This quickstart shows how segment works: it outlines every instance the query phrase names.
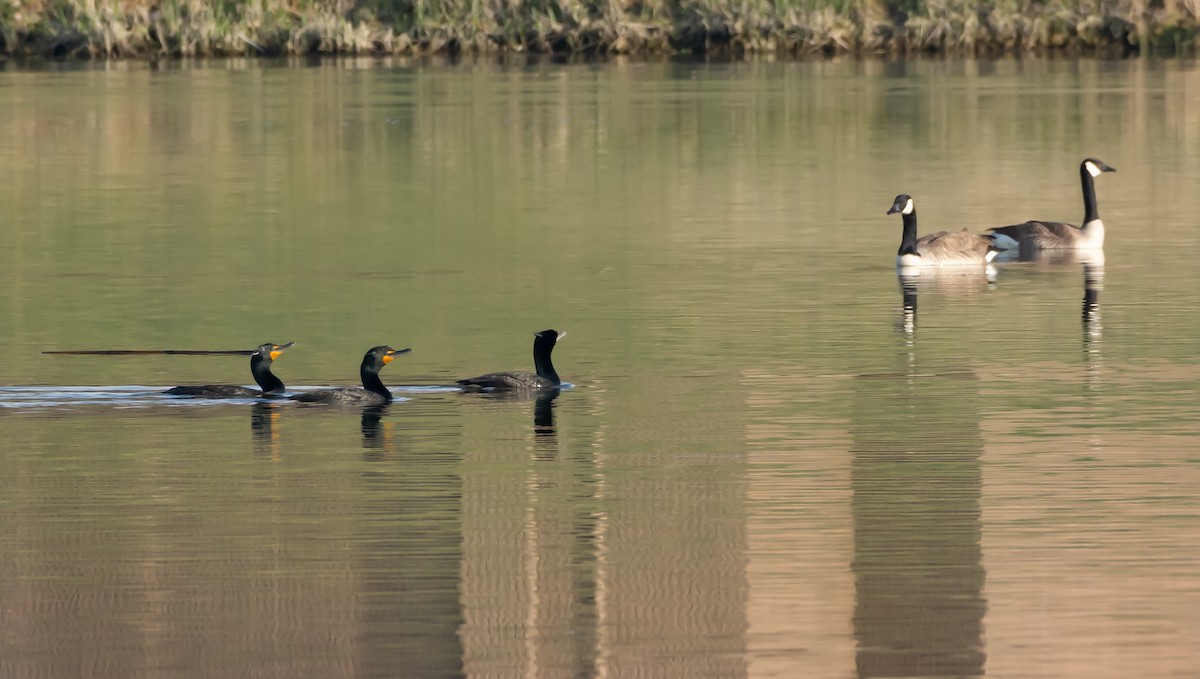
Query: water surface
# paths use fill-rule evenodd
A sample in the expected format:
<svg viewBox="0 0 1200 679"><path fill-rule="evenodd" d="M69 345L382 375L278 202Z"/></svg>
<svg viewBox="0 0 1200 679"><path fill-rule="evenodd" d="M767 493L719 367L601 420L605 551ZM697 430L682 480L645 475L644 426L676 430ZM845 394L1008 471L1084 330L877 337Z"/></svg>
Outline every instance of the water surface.
<svg viewBox="0 0 1200 679"><path fill-rule="evenodd" d="M434 66L374 60L271 66L234 60L152 69L136 64L0 73L0 429L1 675L17 677L665 676L676 677L1191 677L1200 663L1200 498L1197 229L1200 177L1200 69L1195 62L1032 60L991 62L647 63ZM999 264L994 276L943 276L902 283L892 269L900 219L883 215L898 192L915 196L923 231L1082 217L1077 164L1091 154L1119 168L1096 183L1109 238L1104 266L1071 258ZM244 357L45 357L46 348L236 348L297 340L274 369L291 388L355 383L361 353L379 343L415 348L383 372L403 400L368 412L296 407L284 402L173 400L156 392L177 384L250 381ZM570 331L554 354L559 372L575 386L550 399L507 399L434 388L491 369L529 368L532 332L551 327Z"/></svg>

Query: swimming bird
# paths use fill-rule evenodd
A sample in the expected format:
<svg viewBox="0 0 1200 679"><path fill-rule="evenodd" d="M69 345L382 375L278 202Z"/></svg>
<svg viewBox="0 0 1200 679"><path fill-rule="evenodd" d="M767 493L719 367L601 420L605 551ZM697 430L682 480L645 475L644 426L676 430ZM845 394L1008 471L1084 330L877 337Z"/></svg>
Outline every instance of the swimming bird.
<svg viewBox="0 0 1200 679"><path fill-rule="evenodd" d="M364 356L359 370L363 387L350 387L318 390L294 395L291 399L299 402L347 405L377 405L391 402L393 397L389 390L384 385L379 376L380 370L397 356L411 353L411 348L397 349L385 345L373 347Z"/></svg>
<svg viewBox="0 0 1200 679"><path fill-rule="evenodd" d="M1032 220L1025 223L989 229L989 234L997 248L1005 250L1031 249L1035 250L1054 249L1099 249L1104 246L1105 228L1099 215L1095 195L1094 178L1105 172L1115 172L1116 169L1095 158L1086 158L1081 162L1080 169L1084 206L1084 216L1081 228L1067 223Z"/></svg>
<svg viewBox="0 0 1200 679"><path fill-rule="evenodd" d="M887 214L902 213L903 233L896 260L897 267L907 270L926 268L975 266L983 267L995 257L997 252L989 238L965 230L954 232L941 231L917 238L917 220L913 199L906 193L897 196Z"/></svg>
<svg viewBox="0 0 1200 679"><path fill-rule="evenodd" d="M178 386L166 391L167 395L190 396L213 398L252 398L279 395L285 391L285 384L271 372L271 364L287 349L295 345L294 341L284 344L266 343L258 346L251 355L250 362L251 373L261 390L257 390L237 385L221 384L186 386Z"/></svg>
<svg viewBox="0 0 1200 679"><path fill-rule="evenodd" d="M536 374L522 371L489 373L475 377L458 380L457 384L461 385L468 390L523 390L527 391L556 388L563 384L553 366L551 354L558 340L565 337L566 333L548 329L536 333L533 345L533 354Z"/></svg>

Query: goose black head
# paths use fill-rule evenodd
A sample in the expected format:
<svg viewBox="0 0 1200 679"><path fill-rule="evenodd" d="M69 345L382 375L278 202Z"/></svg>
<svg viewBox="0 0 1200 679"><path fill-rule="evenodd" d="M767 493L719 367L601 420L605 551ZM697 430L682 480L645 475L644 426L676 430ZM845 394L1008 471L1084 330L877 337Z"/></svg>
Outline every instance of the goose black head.
<svg viewBox="0 0 1200 679"><path fill-rule="evenodd" d="M907 194L899 194L895 199L892 206L887 213L889 215L896 213L901 213L907 215L913 213L914 209L913 199Z"/></svg>
<svg viewBox="0 0 1200 679"><path fill-rule="evenodd" d="M1098 159L1088 157L1082 163L1083 168L1094 178L1105 172L1116 172L1116 168L1110 166Z"/></svg>

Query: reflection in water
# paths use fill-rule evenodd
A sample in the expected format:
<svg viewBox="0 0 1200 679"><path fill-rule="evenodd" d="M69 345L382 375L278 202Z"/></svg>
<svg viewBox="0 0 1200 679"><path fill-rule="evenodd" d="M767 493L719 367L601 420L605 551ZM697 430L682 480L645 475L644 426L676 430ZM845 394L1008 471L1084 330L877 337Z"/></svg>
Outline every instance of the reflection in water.
<svg viewBox="0 0 1200 679"><path fill-rule="evenodd" d="M998 263L1008 263L1019 262L1033 265L1038 268L1055 268L1083 264L1103 268L1105 264L1106 256L1103 250L1051 249L1024 248L1019 250L1010 250L1000 253L994 261Z"/></svg>
<svg viewBox="0 0 1200 679"><path fill-rule="evenodd" d="M487 407L480 411L491 417L499 414L509 421L522 420L511 448L499 442L488 443L476 454L523 465L520 477L477 475L469 495L469 523L464 535L466 555L463 586L468 625L462 630L469 674L541 677L592 677L610 672L611 639L604 637L605 623L611 626L611 571L605 571L609 521L602 509L604 483L595 445L571 446L561 438L556 417L561 391L500 392L466 395L463 399ZM527 418L530 404L533 411L532 431Z"/></svg>
<svg viewBox="0 0 1200 679"><path fill-rule="evenodd" d="M1199 665L1196 575L1182 549L1200 527L1188 498L1194 498L1198 332L1188 314L1200 293L1190 249L1200 197L1200 72L1191 61L1025 60L612 65L561 69L485 60L448 69L351 59L286 70L236 60L168 69L152 77L120 63L44 76L12 73L0 89L0 243L0 383L59 386L205 380L205 366L160 359L78 365L34 358L44 342L85 333L97 347L151 346L190 332L230 347L252 327L304 332L311 348L297 374L341 377L358 331L393 337L421 318L422 382L436 382L495 353L481 329L505 329L542 313L583 318L593 339L572 374L604 389L566 390L548 408L421 393L355 431L361 413L262 407L247 438L248 404L186 403L123 391L22 392L20 407L0 409L0 526L4 670L44 676L544 676L736 676L760 672L747 648L768 644L781 664L813 655L812 639L846 638L855 600L812 591L790 617L816 633L769 637L745 616L752 593L802 589L788 563L820 564L816 581L856 586L863 673L921 656L954 676L976 672L984 575L977 569L978 481L975 381L916 376L935 356L975 365L989 402L989 528L987 669L1000 676L1169 676ZM970 148L929 159L919 180L950 226L999 224L1001 213L1053 214L1076 193L1033 184L1076 156L1081 138L1120 145L1110 222L1144 219L1145 228L1118 228L1122 284L1106 286L1103 353L1104 386L1081 399L1096 417L1080 432L1081 371L1100 356L1098 305L1081 324L1077 264L1052 296L1030 264L1002 272L1017 293L955 301L952 283L928 276L908 291L907 343L874 313L898 316L889 262L862 263L878 216L854 208L864 188L894 182L895 159L926 149ZM766 464L746 459L747 408L767 398L780 406L758 448ZM795 491L804 479L850 492L846 516ZM887 370L898 350L909 381L823 379L856 369ZM741 372L777 376L777 390L727 381ZM761 580L762 539L781 566ZM857 443L840 443L848 410L857 420ZM1104 442L1106 455L1079 456L1087 435ZM988 349L993 339L1019 342L1018 357ZM796 520L789 534L773 524L784 512ZM808 674L844 677L845 665Z"/></svg>
<svg viewBox="0 0 1200 679"><path fill-rule="evenodd" d="M983 443L979 420L982 410L977 379L971 371L918 375L911 365L901 376L861 376L855 380L852 477L855 553L852 567L856 580L855 634L858 642L857 663L859 677L983 676L984 672L982 621L986 608L983 590L986 575L981 562L980 459Z"/></svg>
<svg viewBox="0 0 1200 679"><path fill-rule="evenodd" d="M561 549L540 555L538 561L549 556L545 565L535 566L543 583L557 582L566 596L557 606L551 605L544 608L545 623L572 631L570 635L558 635L554 642L547 638L543 643L547 659L552 659L558 667L546 676L557 676L559 669L566 670L570 676L597 676L604 672L602 655L605 651L600 632L602 575L602 553L606 519L596 508L601 492L601 478L596 459L596 450L589 446L567 447L568 454L565 459L561 456L555 417L555 402L561 390L539 392L534 405L534 458L537 463L530 471L531 487L535 487L543 480L549 480L566 493L564 507L558 510L537 506L539 498L534 498L531 518L536 522L526 526L526 537L534 540L530 544L552 547L557 543ZM551 536L554 531L564 531L561 539ZM564 546L559 540L570 540Z"/></svg>
<svg viewBox="0 0 1200 679"><path fill-rule="evenodd" d="M381 459L393 449L392 434L391 430L394 423L389 422L385 423L381 421L390 407L390 403L364 407L361 416L361 432L363 449L368 452L364 454L364 459L368 461L376 461Z"/></svg>
<svg viewBox="0 0 1200 679"><path fill-rule="evenodd" d="M269 455L272 460L279 460L279 433L275 426L280 418L279 404L271 401L260 400L251 405L251 426L253 438L253 449L256 454Z"/></svg>
<svg viewBox="0 0 1200 679"><path fill-rule="evenodd" d="M964 298L995 287L997 273L996 268L989 264L985 269L978 270L932 269L922 271L918 269L897 269L897 278L902 294L902 313L896 328L905 334L905 345L909 352L910 359L914 358L911 353L914 346L917 323L918 301L919 294L923 292L932 293L949 298ZM909 368L913 368L911 359Z"/></svg>
<svg viewBox="0 0 1200 679"><path fill-rule="evenodd" d="M458 632L465 619L459 597L463 555L461 458L454 441L438 435L424 440L415 434L405 437L404 445L393 448L389 422L383 421L389 405L364 408L361 420L365 461L370 463L370 472L359 474L361 508L356 512L359 534L352 543L358 562L355 566L359 625L356 642L356 677L463 677L462 645Z"/></svg>
<svg viewBox="0 0 1200 679"><path fill-rule="evenodd" d="M1094 389L1100 380L1102 327L1099 294L1104 286L1106 257L1103 251L1079 250L1039 250L1021 251L1020 258L1023 266L1030 266L1034 270L1060 271L1080 266L1083 272L1084 292L1081 309L1082 335L1082 346L1087 366L1088 389Z"/></svg>
<svg viewBox="0 0 1200 679"><path fill-rule="evenodd" d="M1089 358L1099 359L1099 344L1102 334L1100 311L1099 292L1103 289L1104 275L1104 268L1103 263L1097 264L1085 261L1083 265L1084 285L1084 295L1082 303L1083 343Z"/></svg>
<svg viewBox="0 0 1200 679"><path fill-rule="evenodd" d="M557 431L555 424L554 403L560 393L559 389L539 392L535 400L534 413L535 459L556 459L559 453L558 446Z"/></svg>
<svg viewBox="0 0 1200 679"><path fill-rule="evenodd" d="M555 422L555 400L560 396L561 389L556 389L529 391L516 390L511 392L507 390L471 393L465 394L469 398L478 398L485 401L498 402L521 403L533 401L534 458L538 460L555 460L559 456L557 433Z"/></svg>
<svg viewBox="0 0 1200 679"><path fill-rule="evenodd" d="M601 673L598 598L600 571L601 518L594 509L599 490L594 450L580 447L577 455L561 460L555 416L555 402L562 390L537 391L534 401L533 432L534 436L533 459L540 464L530 469L529 487L547 490L554 488L567 493L565 505L567 511L562 513L535 507L542 502L533 497L531 523L525 528L530 547L553 548L558 541L548 536L549 532L564 531L563 537L570 540L569 545L559 545L554 554L547 552L537 555L537 562L549 561L545 566L531 566L540 572L537 588L556 581L567 596L556 606L548 599L541 613L548 618L538 623L570 630L571 634L559 637L554 642L546 635L539 653L572 676L594 676ZM569 562L552 566L561 557L567 557Z"/></svg>
<svg viewBox="0 0 1200 679"><path fill-rule="evenodd" d="M561 389L554 389L539 392L535 400L535 412L534 417L535 433L547 433L551 435L555 434L554 415L554 408L553 404L560 394Z"/></svg>
<svg viewBox="0 0 1200 679"><path fill-rule="evenodd" d="M905 335L907 347L911 349L913 345L916 328L918 301L918 290L917 285L919 277L910 275L898 274L898 279L902 294L902 315L898 327Z"/></svg>
<svg viewBox="0 0 1200 679"><path fill-rule="evenodd" d="M1104 275L1103 259L1082 262L1084 282L1084 291L1081 314L1082 324L1082 346L1084 354L1085 368L1084 382L1085 406L1090 417L1094 418L1099 417L1096 401L1104 381L1104 374L1102 358L1102 325L1100 309L1099 293L1103 289ZM1099 448L1103 438L1096 429L1092 429L1089 438L1090 447L1093 451Z"/></svg>

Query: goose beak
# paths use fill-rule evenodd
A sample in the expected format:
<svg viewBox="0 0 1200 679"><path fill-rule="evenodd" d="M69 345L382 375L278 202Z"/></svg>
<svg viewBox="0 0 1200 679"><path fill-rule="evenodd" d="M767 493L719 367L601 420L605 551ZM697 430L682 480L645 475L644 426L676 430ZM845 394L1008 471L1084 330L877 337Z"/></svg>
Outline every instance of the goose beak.
<svg viewBox="0 0 1200 679"><path fill-rule="evenodd" d="M278 358L286 349L290 348L295 345L295 342L290 342L280 345L274 345L274 347L269 354L270 358L272 361Z"/></svg>
<svg viewBox="0 0 1200 679"><path fill-rule="evenodd" d="M1105 164L1101 168L1102 172L1117 172L1116 168Z"/></svg>
<svg viewBox="0 0 1200 679"><path fill-rule="evenodd" d="M889 215L900 212L902 208L900 208L895 205L893 205L887 212L886 214Z"/></svg>

